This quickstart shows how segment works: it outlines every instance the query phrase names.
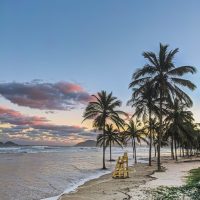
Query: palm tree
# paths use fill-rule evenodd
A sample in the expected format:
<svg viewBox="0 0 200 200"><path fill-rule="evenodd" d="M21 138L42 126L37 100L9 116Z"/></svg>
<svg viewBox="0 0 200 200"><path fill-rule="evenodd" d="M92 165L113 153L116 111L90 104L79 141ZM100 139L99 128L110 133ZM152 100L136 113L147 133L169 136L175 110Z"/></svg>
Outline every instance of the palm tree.
<svg viewBox="0 0 200 200"><path fill-rule="evenodd" d="M193 115L191 111L186 110L187 108L191 106L191 105L192 104L188 105L180 101L179 99L175 98L174 101L169 103L168 108L168 114L166 117L165 121L168 122L169 126L168 130L166 132L166 137L171 137L171 150L175 149L175 156L176 160L178 159L177 156L177 144L181 145L182 144L186 142L188 143L188 142L193 140L192 132L193 128L191 130L191 123L194 119L193 120ZM174 155L174 153L171 154ZM174 145L174 149L173 147Z"/></svg>
<svg viewBox="0 0 200 200"><path fill-rule="evenodd" d="M117 144L121 147L123 147L122 142L122 138L121 138L119 133L118 131L113 129L113 124L106 124L105 131L105 144L107 148L109 145L110 151L110 161L115 161L113 160L112 159L112 154L111 147L112 149L112 144L116 143ZM103 146L104 136L103 134L99 134L97 137L97 145Z"/></svg>
<svg viewBox="0 0 200 200"><path fill-rule="evenodd" d="M145 138L144 139L145 133L145 127L141 128L141 123L138 121L134 122L133 120L130 120L128 124L124 125L126 126L125 134L126 138L126 142L128 142L130 139L132 143L133 153L133 158L135 161L135 163L137 163L136 150L136 139L138 143L141 143L141 139L142 140L146 142L147 142Z"/></svg>
<svg viewBox="0 0 200 200"><path fill-rule="evenodd" d="M151 161L152 143L152 129L151 124L152 114L157 115L159 110L157 106L156 105L156 101L155 97L156 97L155 91L151 84L150 85L150 81L149 80L146 84L145 82L146 87L141 89L140 87L132 87L132 85L131 84L129 88L131 87L133 92L132 95L131 99L129 100L127 104L133 106L131 107L135 107L135 112L134 116L137 116L138 118L142 117L144 122L145 121L146 121L147 116L150 118L148 119L149 125L148 127L149 131L149 141L150 139L149 146L149 166L151 166Z"/></svg>
<svg viewBox="0 0 200 200"><path fill-rule="evenodd" d="M123 111L117 110L116 109L121 106L121 102L117 98L112 95L112 92L108 94L107 95L106 91L102 91L97 93L97 95L93 95L91 96L95 99L93 101L89 102L88 106L87 106L83 115L84 119L83 121L88 120L93 120L93 127L96 129L103 131L103 169L106 169L105 162L105 150L106 146L105 141L105 133L106 123L109 121L114 123L118 128L123 126L124 122L124 120L119 116L122 115L126 115Z"/></svg>
<svg viewBox="0 0 200 200"><path fill-rule="evenodd" d="M161 171L160 153L161 141L163 134L163 104L167 97L171 98L175 95L180 99L187 103L191 103L190 97L178 86L185 87L189 88L189 89L193 90L197 87L190 81L185 79L180 78L185 74L190 73L195 73L196 69L192 66L184 66L176 67L173 61L175 56L178 51L178 48L174 49L175 50L168 51L168 45L160 44L160 49L157 55L153 52L144 52L143 54L144 58L148 61L146 65L135 72L132 77L132 82L130 83L130 87L134 87L140 85L141 89L146 87L145 82L150 81L157 94L157 97L159 101L159 123L160 123L158 135L158 150L157 163L158 171Z"/></svg>

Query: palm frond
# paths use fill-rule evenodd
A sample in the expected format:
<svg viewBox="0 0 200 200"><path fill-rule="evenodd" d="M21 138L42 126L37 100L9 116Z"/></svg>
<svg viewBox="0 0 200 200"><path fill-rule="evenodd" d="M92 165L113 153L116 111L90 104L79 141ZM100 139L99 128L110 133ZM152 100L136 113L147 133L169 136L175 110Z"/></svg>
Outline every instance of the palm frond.
<svg viewBox="0 0 200 200"><path fill-rule="evenodd" d="M194 90L196 87L197 86L190 81L185 79L175 78L171 78L171 80L176 84L180 84L178 85L184 86L192 90Z"/></svg>
<svg viewBox="0 0 200 200"><path fill-rule="evenodd" d="M189 73L193 74L197 72L196 68L192 66L183 66L179 67L175 67L177 68L171 70L167 72L168 75L177 76L183 76L185 74Z"/></svg>

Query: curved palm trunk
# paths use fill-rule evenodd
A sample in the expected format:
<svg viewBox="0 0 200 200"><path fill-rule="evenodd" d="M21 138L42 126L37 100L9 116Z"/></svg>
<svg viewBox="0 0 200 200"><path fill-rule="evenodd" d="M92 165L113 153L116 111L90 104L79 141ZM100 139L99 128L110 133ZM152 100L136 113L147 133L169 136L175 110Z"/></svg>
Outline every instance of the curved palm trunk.
<svg viewBox="0 0 200 200"><path fill-rule="evenodd" d="M137 163L136 152L136 147L135 138L134 140L134 150L135 156L134 154L135 159L135 163Z"/></svg>
<svg viewBox="0 0 200 200"><path fill-rule="evenodd" d="M149 110L149 128L150 134L149 132L150 136L149 134L150 139L149 152L149 166L151 166L151 159L152 145L152 136L151 123L151 107Z"/></svg>

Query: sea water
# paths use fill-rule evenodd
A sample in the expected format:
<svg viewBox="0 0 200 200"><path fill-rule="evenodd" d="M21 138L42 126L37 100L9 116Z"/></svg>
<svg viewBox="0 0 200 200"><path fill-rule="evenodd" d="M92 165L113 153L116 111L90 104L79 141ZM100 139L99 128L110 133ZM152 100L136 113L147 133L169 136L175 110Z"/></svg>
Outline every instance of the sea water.
<svg viewBox="0 0 200 200"><path fill-rule="evenodd" d="M38 200L47 198L52 199L56 199L59 195L73 191L80 185L89 180L93 179L110 172L114 169L115 162L109 162L109 149L107 149L106 156L106 165L108 170L102 170L102 149L94 147L62 147L40 146L21 146L17 147L10 147L0 148L0 200ZM126 151L128 152L129 158L129 164L133 165L132 152L132 147L125 148L113 147L112 150L112 158L115 159ZM148 157L148 147L138 147L137 152L138 158L140 162L145 162ZM165 153L169 154L169 149L165 149Z"/></svg>

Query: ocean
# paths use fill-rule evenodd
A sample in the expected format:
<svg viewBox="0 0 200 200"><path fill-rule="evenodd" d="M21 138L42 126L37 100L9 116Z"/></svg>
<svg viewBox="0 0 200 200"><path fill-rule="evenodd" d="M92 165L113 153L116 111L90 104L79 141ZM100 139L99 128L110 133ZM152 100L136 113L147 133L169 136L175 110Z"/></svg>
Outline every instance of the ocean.
<svg viewBox="0 0 200 200"><path fill-rule="evenodd" d="M102 149L94 147L63 147L41 146L21 146L17 147L0 147L0 200L39 200L44 199L53 200L63 193L67 193L75 190L80 185L87 181L101 176L112 171L115 166L115 162L111 162L107 161L106 164L109 170L102 170ZM112 150L113 154L112 156L115 160L127 150L129 157L129 164L133 165L132 151L132 147L125 148L113 147ZM147 162L148 154L148 147L138 147L137 150L138 162ZM109 160L109 149L107 149L106 155L106 159ZM169 149L165 149L164 153L169 155Z"/></svg>

